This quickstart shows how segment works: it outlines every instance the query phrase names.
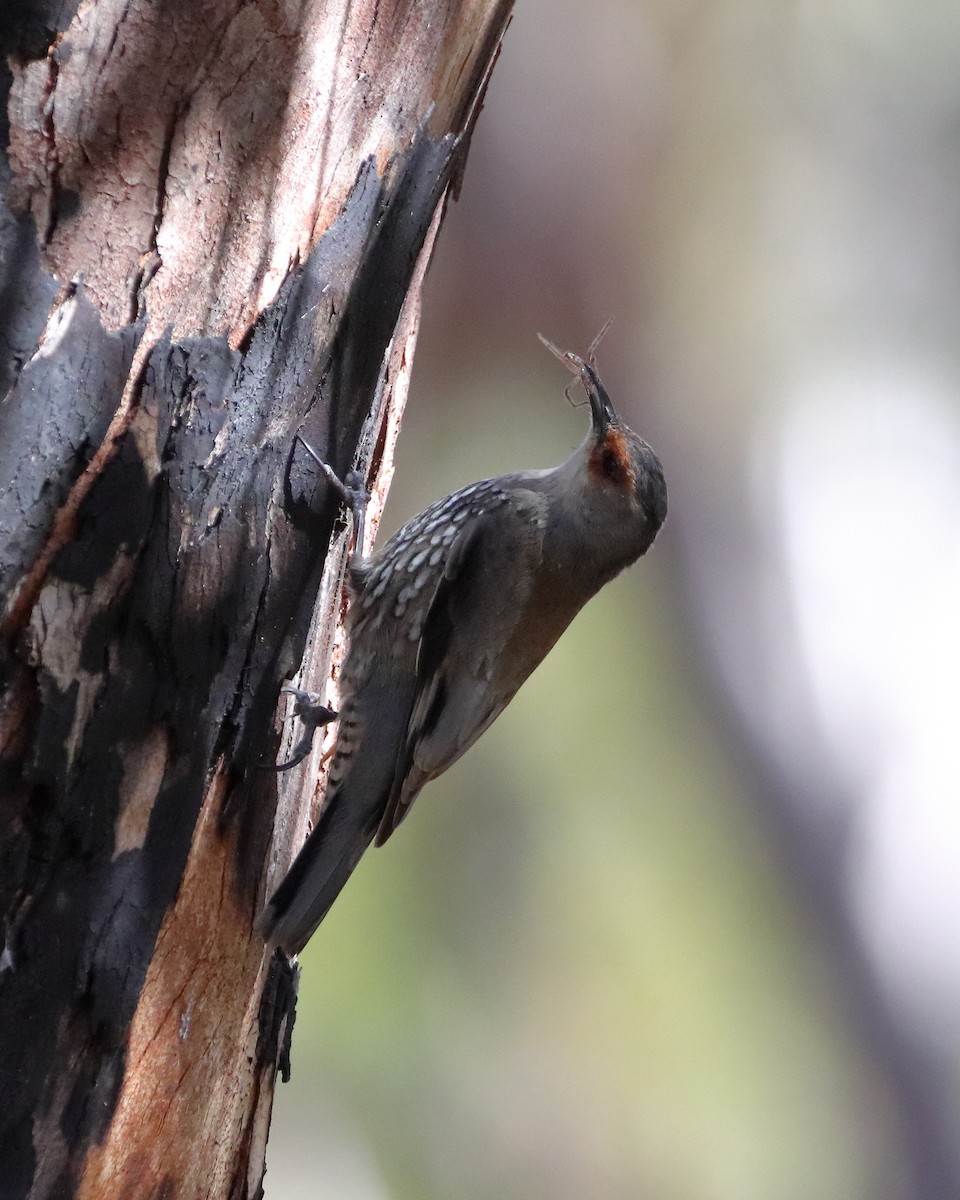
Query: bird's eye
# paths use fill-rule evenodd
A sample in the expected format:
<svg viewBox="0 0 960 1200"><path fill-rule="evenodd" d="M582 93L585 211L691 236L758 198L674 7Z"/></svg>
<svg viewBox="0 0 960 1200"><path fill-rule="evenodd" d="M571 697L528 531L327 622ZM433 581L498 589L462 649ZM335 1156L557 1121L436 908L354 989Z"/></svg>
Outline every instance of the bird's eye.
<svg viewBox="0 0 960 1200"><path fill-rule="evenodd" d="M616 482L619 481L622 475L622 468L620 460L614 451L608 449L603 452L601 459L601 468L605 476L612 481Z"/></svg>

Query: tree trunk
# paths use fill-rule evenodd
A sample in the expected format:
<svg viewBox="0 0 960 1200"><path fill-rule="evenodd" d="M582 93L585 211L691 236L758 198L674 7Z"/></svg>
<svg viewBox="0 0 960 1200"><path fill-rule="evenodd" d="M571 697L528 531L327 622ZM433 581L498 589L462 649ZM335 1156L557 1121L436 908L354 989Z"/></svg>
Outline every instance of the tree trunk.
<svg viewBox="0 0 960 1200"><path fill-rule="evenodd" d="M304 684L323 692L336 665L346 538L337 497L293 438L299 430L341 474L356 465L372 486L371 537L385 489L417 331L421 282L511 8L511 0L273 0L20 0L0 23L9 118L0 181L0 901L4 919L0 980L0 1132L3 1197L257 1196L276 1071L286 1069L297 971L251 932L255 913L296 853L321 790L316 768L276 777L279 687L303 665Z"/></svg>

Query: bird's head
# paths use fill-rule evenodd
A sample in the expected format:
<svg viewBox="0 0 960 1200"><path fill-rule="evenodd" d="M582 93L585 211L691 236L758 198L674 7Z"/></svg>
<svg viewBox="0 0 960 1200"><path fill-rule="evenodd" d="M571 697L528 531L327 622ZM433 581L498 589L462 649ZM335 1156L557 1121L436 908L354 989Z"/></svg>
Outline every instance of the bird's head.
<svg viewBox="0 0 960 1200"><path fill-rule="evenodd" d="M649 547L666 518L667 496L664 474L659 458L650 446L621 420L596 369L595 350L608 327L609 321L591 345L585 359L569 351L562 351L540 334L540 340L567 368L582 386L591 409L591 431L571 462L577 474L579 497L593 523L622 523L616 535L639 547L631 557L637 557Z"/></svg>

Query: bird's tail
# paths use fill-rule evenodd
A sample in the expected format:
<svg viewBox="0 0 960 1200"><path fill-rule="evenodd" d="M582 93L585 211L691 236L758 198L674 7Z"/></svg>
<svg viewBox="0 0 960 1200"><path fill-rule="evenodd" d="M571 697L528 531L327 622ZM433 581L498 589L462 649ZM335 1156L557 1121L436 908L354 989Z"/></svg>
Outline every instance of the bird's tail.
<svg viewBox="0 0 960 1200"><path fill-rule="evenodd" d="M323 811L316 827L310 835L286 876L265 907L258 920L258 926L265 939L291 956L300 952L328 911L375 835L377 827L376 813L351 811L341 794L335 794Z"/></svg>

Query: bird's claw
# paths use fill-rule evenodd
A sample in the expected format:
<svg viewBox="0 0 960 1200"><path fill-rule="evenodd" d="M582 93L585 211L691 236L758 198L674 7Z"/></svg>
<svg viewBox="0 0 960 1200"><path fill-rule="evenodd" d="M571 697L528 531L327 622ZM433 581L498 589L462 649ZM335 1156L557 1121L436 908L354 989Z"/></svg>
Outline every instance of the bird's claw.
<svg viewBox="0 0 960 1200"><path fill-rule="evenodd" d="M355 551L359 554L363 554L363 548L366 508L370 500L370 493L364 486L363 475L358 471L351 469L342 480L317 452L299 433L298 438L331 484L339 493L350 510L353 518L353 543Z"/></svg>
<svg viewBox="0 0 960 1200"><path fill-rule="evenodd" d="M282 691L293 696L295 701L292 715L300 719L304 727L303 732L293 751L291 758L283 763L275 765L274 769L279 772L287 770L299 764L310 753L316 729L325 726L338 718L339 713L321 703L319 694L287 686Z"/></svg>

